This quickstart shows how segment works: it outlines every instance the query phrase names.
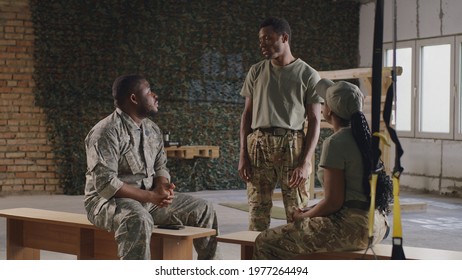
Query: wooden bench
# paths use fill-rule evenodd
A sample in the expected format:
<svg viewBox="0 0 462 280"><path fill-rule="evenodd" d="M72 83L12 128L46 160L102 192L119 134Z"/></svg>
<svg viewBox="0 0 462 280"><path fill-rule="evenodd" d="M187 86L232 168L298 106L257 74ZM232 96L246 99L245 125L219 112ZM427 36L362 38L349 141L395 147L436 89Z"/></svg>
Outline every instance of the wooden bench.
<svg viewBox="0 0 462 280"><path fill-rule="evenodd" d="M386 260L391 258L392 249L392 245L382 244L376 244L373 248L374 253L371 249L365 250L333 252L322 252L298 256L297 259L310 260L345 260L368 259L375 259ZM246 260L252 259L254 248L256 238L260 232L252 231L241 231L217 236L217 240L220 242L236 244L241 245L241 259ZM462 252L445 250L411 247L404 246L404 251L406 259L421 260L462 260Z"/></svg>
<svg viewBox="0 0 462 280"><path fill-rule="evenodd" d="M6 217L7 229L6 258L10 260L27 259L40 259L40 250L44 250L75 255L80 259L103 259L107 260L118 259L117 250L117 245L114 238L114 233L98 228L89 222L86 215L80 214L25 208L10 209L0 210L0 217ZM193 239L210 236L217 234L214 229L191 227L185 227L185 229L173 230L155 228L152 234L150 247L152 259L176 260L193 258Z"/></svg>

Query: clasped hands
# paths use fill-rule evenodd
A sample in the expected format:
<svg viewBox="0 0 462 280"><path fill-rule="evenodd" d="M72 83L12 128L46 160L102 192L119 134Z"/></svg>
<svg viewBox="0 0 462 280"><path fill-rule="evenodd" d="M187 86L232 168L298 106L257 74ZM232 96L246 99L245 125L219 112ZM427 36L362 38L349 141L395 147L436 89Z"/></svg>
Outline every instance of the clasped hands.
<svg viewBox="0 0 462 280"><path fill-rule="evenodd" d="M174 191L173 191L176 187L173 183L164 182L160 183L159 183L153 188L151 190L155 196L154 200L154 204L160 207L168 207L173 201L174 195Z"/></svg>

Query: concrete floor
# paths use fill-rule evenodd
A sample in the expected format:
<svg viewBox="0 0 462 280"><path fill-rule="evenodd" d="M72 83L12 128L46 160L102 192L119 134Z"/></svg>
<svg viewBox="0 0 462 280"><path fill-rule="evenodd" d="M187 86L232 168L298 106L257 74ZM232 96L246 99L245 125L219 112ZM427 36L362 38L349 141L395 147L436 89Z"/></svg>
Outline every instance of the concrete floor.
<svg viewBox="0 0 462 280"><path fill-rule="evenodd" d="M462 199L423 194L409 193L403 192L401 196L401 205L412 205L402 212L403 238L405 246L424 247L449 250L462 251ZM225 190L223 191L205 191L190 193L191 195L198 196L213 202L219 218L220 233L224 234L238 231L247 230L248 220L248 213L219 205L220 202L246 202L246 190ZM84 214L83 203L83 196L49 195L15 195L13 196L0 197L0 209L23 207L72 212ZM238 245L220 243L223 260L237 260L240 256L240 249ZM4 260L6 256L6 223L4 218L0 218L0 260ZM42 251L41 255L42 259L75 259L75 256L51 252ZM284 220L272 219L271 226L276 226L284 224ZM391 245L391 234L383 243ZM282 201L276 201L275 204L282 206ZM388 220L392 222L394 216L390 215ZM426 205L426 209L422 209L422 205ZM420 207L411 207L416 204ZM317 202L314 200L309 204Z"/></svg>

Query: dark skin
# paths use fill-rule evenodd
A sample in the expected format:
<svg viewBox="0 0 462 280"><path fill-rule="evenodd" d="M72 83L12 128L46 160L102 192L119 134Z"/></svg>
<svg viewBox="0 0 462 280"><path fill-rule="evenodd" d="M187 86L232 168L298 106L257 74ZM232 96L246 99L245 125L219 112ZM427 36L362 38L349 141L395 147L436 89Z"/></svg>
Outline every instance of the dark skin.
<svg viewBox="0 0 462 280"><path fill-rule="evenodd" d="M307 104L305 108L306 116L308 121L307 136L306 135L302 155L297 166L294 170L289 180L289 187L294 188L304 185L309 176L312 172L311 159L314 153L319 136L321 115L321 104ZM290 51L289 38L288 33L278 34L274 31L272 26L267 26L260 29L259 36L260 48L263 56L267 59L271 59L272 63L279 66L285 66L296 60ZM240 155L238 169L239 175L242 180L246 182L250 181L252 173L249 157L247 150L247 136L253 131L251 130L253 103L252 98L246 97L244 110L241 117L240 132Z"/></svg>
<svg viewBox="0 0 462 280"><path fill-rule="evenodd" d="M116 192L115 197L122 198L130 198L138 201L144 203L150 202L160 207L166 207L173 202L175 185L172 183L165 177L162 176L154 178L153 187L148 190L139 189L137 186L124 183L120 189ZM149 83L145 80L143 80L137 89L125 100L119 106L120 109L126 113L140 126L142 121L146 118L158 112L158 97L155 93L151 91Z"/></svg>

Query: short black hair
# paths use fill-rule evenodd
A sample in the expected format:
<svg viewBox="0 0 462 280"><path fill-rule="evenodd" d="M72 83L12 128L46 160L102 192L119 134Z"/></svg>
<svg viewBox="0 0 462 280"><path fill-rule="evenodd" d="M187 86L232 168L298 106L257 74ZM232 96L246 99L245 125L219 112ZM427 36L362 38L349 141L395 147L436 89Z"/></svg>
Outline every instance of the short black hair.
<svg viewBox="0 0 462 280"><path fill-rule="evenodd" d="M260 25L260 29L264 27L271 26L276 33L280 35L284 34L282 33L287 33L289 36L289 43L291 39L291 29L289 24L287 20L283 18L273 17L269 17L263 21Z"/></svg>
<svg viewBox="0 0 462 280"><path fill-rule="evenodd" d="M123 75L116 78L113 84L112 89L112 93L114 100L115 107L119 107L127 97L128 98L132 93L136 93L142 81L146 80L144 76L137 74L131 74L127 75Z"/></svg>

